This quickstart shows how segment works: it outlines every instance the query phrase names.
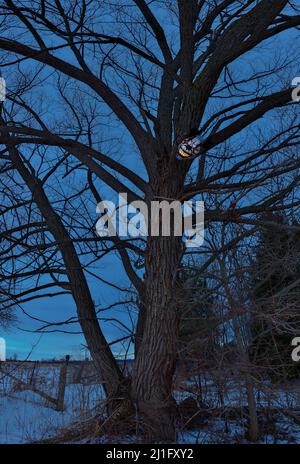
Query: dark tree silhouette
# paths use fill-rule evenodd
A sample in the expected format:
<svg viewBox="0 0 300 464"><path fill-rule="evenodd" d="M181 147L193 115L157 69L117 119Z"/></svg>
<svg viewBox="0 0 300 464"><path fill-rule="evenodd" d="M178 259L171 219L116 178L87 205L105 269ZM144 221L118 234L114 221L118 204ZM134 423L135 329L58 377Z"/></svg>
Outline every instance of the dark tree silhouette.
<svg viewBox="0 0 300 464"><path fill-rule="evenodd" d="M300 248L299 224L294 221L292 229L269 229L260 231L259 243L257 247L255 261L251 268L252 286L252 295L255 306L254 316L251 324L252 342L250 348L251 358L256 364L264 366L264 371L274 380L278 381L299 376L299 366L291 359L291 341L299 332L300 325L299 310L300 278L300 268L298 259ZM281 214L272 214L270 219L282 224L289 224L288 218Z"/></svg>
<svg viewBox="0 0 300 464"><path fill-rule="evenodd" d="M49 264L47 272L55 278L53 284L73 295L80 323L95 362L105 382L107 393L115 408L123 397L129 414L128 404L135 406L150 440L175 440L176 407L172 394L172 385L176 362L180 314L177 295L176 278L184 253L181 237L148 237L146 242L107 238L105 246L118 251L129 279L139 295L140 307L136 334L138 347L130 385L123 377L99 326L94 302L85 275L84 254L76 242L81 227L54 198L54 191L62 180L61 168L87 174L87 187L97 202L101 197L99 191L105 185L115 192L127 192L129 200L186 200L199 196L206 202L206 227L210 230L217 229L220 223L244 225L245 229L260 224L255 215L263 211L290 208L299 204L293 195L299 184L297 146L299 139L296 104L291 99L291 86L297 54L292 47L294 36L292 30L299 28L300 20L296 4L287 0L212 1L200 0L157 1L135 0L122 2L75 0L36 1L3 0L1 7L1 66L8 82L8 96L3 108L0 132L2 172L12 175L27 188L27 199L39 212L39 226L32 220L9 233L34 234L36 226L45 230L40 234L48 251L59 257L59 268ZM199 130L204 140L202 156L195 162L176 159L178 143L193 130ZM218 249L206 247L207 259L201 270L206 270L218 254ZM275 52L284 47L283 39L289 42L289 61ZM100 127L101 121L108 126L106 136L111 142L101 144ZM133 266L138 257L144 264L144 278ZM243 238L228 236L227 249L236 245ZM263 48L266 64L259 58ZM56 279L62 271L66 281ZM66 205L75 199L70 195ZM89 238L97 243L95 235Z"/></svg>

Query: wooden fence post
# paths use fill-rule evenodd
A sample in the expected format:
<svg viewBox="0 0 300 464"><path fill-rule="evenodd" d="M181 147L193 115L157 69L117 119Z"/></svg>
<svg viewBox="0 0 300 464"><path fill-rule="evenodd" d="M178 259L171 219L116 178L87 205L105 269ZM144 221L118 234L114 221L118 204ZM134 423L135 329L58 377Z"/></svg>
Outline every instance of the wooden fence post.
<svg viewBox="0 0 300 464"><path fill-rule="evenodd" d="M33 366L33 367L30 378L29 384L31 385L35 385L35 375L36 367L37 363L35 362Z"/></svg>
<svg viewBox="0 0 300 464"><path fill-rule="evenodd" d="M57 400L57 408L56 406L57 411L64 411L65 387L66 389L67 373L68 365L70 357L71 356L67 355L65 361L60 370L59 382Z"/></svg>
<svg viewBox="0 0 300 464"><path fill-rule="evenodd" d="M73 383L76 384L80 384L81 382L81 381L85 366L85 362L83 361L81 361L80 364L76 370L74 368Z"/></svg>

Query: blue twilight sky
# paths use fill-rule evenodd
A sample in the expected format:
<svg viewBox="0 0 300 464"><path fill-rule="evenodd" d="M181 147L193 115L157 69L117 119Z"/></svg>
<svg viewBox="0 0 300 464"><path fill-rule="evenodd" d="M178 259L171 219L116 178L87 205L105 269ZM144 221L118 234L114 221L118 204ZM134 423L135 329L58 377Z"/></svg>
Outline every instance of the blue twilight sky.
<svg viewBox="0 0 300 464"><path fill-rule="evenodd" d="M70 334L58 332L63 328L59 327L51 333L35 333L36 329L40 328L43 324L32 319L33 316L48 322L55 322L64 321L76 315L75 304L70 296L58 296L54 298L46 298L25 304L20 308L16 308L17 322L7 330L0 329L0 335L6 339L7 357L17 355L19 359L45 359L61 357L67 354L77 358L86 354L84 338L81 334L77 333L80 329L78 324L65 325L63 329L76 333ZM242 57L235 65L235 70L242 75L247 72L247 68L261 70L264 64L274 53L275 47L277 54L288 54L291 49L290 43L292 42L295 53L297 38L296 32L289 32L282 35L280 39L276 39L271 47L263 45L259 53L252 52L246 58ZM101 278L111 281L125 289L130 286L119 259L116 255L111 254L101 261L97 271ZM121 292L94 279L89 278L89 283L94 300L99 307L105 307L118 301L126 300L129 296L125 292ZM131 157L134 142L130 141L128 145L122 144L122 152L117 156L125 165L142 174L143 168L141 163L137 162L137 157ZM107 339L111 341L126 335L126 331L113 321L109 322L102 321L101 326ZM130 326L132 322L129 316L125 304L104 313L106 318L114 318ZM125 129L114 122L113 129L103 128L102 135L112 138L115 136L119 138L121 133L125 140L128 139ZM122 357L125 352L126 346L120 343L113 346L114 355ZM297 75L298 63L294 63L290 81ZM47 89L47 97L51 98L52 94L51 85ZM3 73L9 87L10 75ZM91 221L97 220L95 204L95 214ZM268 129L268 118L264 126ZM283 82L278 82L280 88ZM54 330L55 326L48 329ZM131 313L133 320L135 315Z"/></svg>
<svg viewBox="0 0 300 464"><path fill-rule="evenodd" d="M6 341L7 358L18 355L18 359L46 359L59 357L69 354L75 358L87 356L84 339L80 332L80 327L77 323L73 324L67 324L62 327L53 326L45 329L44 333L33 333L38 329L46 325L31 318L38 318L49 323L66 321L76 315L76 310L72 297L63 295L52 298L45 298L20 305L21 307L16 309L17 322L7 330L2 330L0 334ZM89 278L89 284L94 300L99 307L106 307L118 301L127 299L129 294L120 295L120 292ZM118 284L124 288L128 288L128 282L118 258L112 255L102 260L99 276ZM127 335L127 331L117 323L101 320L101 326L109 342ZM111 310L105 311L103 318L114 318L131 327L126 309L123 304ZM128 344L119 343L113 346L113 352L118 357L122 357ZM61 333L62 329L69 333ZM132 317L136 316L133 311Z"/></svg>

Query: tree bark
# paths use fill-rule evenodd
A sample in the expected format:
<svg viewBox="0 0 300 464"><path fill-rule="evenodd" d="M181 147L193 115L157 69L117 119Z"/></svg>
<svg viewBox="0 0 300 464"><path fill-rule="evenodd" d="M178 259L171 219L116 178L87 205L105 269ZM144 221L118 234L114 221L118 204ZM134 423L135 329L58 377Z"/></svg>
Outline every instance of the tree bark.
<svg viewBox="0 0 300 464"><path fill-rule="evenodd" d="M145 305L144 298L142 299L144 300L139 302L139 311L137 323L135 333L135 348L134 346L135 360L137 357L138 352L142 341L144 329L145 320L146 316L146 310Z"/></svg>
<svg viewBox="0 0 300 464"><path fill-rule="evenodd" d="M145 277L144 298L145 312L142 316L143 333L140 337L132 380L132 394L145 435L150 442L171 442L176 440L176 403L172 395L172 384L176 366L178 333L180 316L176 299L176 278L182 250L181 238L172 236L172 229L170 237L154 236L149 236L148 242L147 259L145 265L146 272ZM180 178L173 174L167 179L161 179L157 197L159 196L173 200L179 192ZM177 185L173 180L177 178Z"/></svg>
<svg viewBox="0 0 300 464"><path fill-rule="evenodd" d="M178 268L180 244L176 238L162 237L154 237L149 240L149 249L147 271L145 300L147 312L144 324L143 338L138 350L133 377L133 397L146 428L145 432L149 439L157 441L175 441L175 433L176 404L172 396L172 383L176 365L179 316L175 301L175 291L173 283Z"/></svg>

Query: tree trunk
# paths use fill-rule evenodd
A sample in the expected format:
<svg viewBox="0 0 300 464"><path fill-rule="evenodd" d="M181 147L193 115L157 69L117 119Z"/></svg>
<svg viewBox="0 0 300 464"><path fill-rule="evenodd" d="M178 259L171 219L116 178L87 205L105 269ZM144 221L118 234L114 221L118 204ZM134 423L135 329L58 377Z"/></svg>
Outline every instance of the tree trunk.
<svg viewBox="0 0 300 464"><path fill-rule="evenodd" d="M132 396L135 403L144 432L150 442L174 441L176 437L176 403L172 396L172 386L177 357L177 345L180 315L176 295L176 278L182 250L181 237L174 237L171 230L171 237L150 236L148 240L147 256L145 266L146 273L143 299L145 311L141 316L143 321L138 323L142 325L142 337L139 332L139 341L132 381ZM180 180L173 172L168 179L162 179L157 197L169 198L171 202L176 197ZM168 186L169 190L162 188ZM169 185L173 182L173 186Z"/></svg>
<svg viewBox="0 0 300 464"><path fill-rule="evenodd" d="M70 288L77 308L78 320L83 332L96 367L101 376L104 383L103 385L108 399L108 409L110 413L116 408L124 394L125 389L123 387L124 379L119 367L99 326L95 307L85 275L79 258L72 240L59 215L54 211L41 183L27 168L22 161L17 150L10 150L12 159L19 173L27 185L32 194L33 199L37 205L46 222L51 233L59 245L60 252L63 258L70 284Z"/></svg>
<svg viewBox="0 0 300 464"><path fill-rule="evenodd" d="M149 241L148 259L145 300L147 312L144 324L143 338L138 350L132 382L133 396L145 427L146 434L150 440L159 441L175 441L175 433L176 404L172 396L172 383L176 365L179 316L176 305L174 284L181 247L176 238L162 237L153 237Z"/></svg>
<svg viewBox="0 0 300 464"><path fill-rule="evenodd" d="M247 349L244 344L239 325L237 317L233 317L233 325L240 359L243 365L243 372L240 374L244 375L249 414L249 418L248 435L250 440L256 442L259 438L259 428L257 410L257 406L255 396L255 390L253 381L251 375L251 365ZM237 306L232 305L233 313L236 307Z"/></svg>
<svg viewBox="0 0 300 464"><path fill-rule="evenodd" d="M229 285L229 278L226 271L224 261L220 261L221 273L223 278L225 290L233 317L232 318L233 327L237 345L239 359L242 364L242 369L241 374L244 378L245 382L247 401L248 403L249 417L248 436L251 441L258 441L260 433L258 421L257 406L255 396L255 392L254 383L251 376L251 364L247 348L244 342L238 317L240 312L239 307L243 304L235 300Z"/></svg>
<svg viewBox="0 0 300 464"><path fill-rule="evenodd" d="M138 352L142 341L144 329L145 320L146 316L146 310L145 306L144 295L142 297L142 301L140 301L139 306L139 312L135 333L135 344L134 348L135 360L137 357Z"/></svg>
<svg viewBox="0 0 300 464"><path fill-rule="evenodd" d="M250 440L256 442L259 438L259 428L257 410L257 406L255 396L255 391L253 382L251 376L248 374L246 374L246 385L247 397L249 412L249 427L248 431L249 437Z"/></svg>

